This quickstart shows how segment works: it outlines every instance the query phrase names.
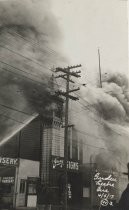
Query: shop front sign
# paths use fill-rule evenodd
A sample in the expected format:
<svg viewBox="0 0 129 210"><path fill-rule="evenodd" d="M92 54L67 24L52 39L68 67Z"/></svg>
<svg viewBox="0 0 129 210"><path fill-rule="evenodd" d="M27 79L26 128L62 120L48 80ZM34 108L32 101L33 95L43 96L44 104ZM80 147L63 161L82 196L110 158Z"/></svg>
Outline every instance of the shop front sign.
<svg viewBox="0 0 129 210"><path fill-rule="evenodd" d="M14 184L15 180L15 177L0 177L0 182L4 184Z"/></svg>
<svg viewBox="0 0 129 210"><path fill-rule="evenodd" d="M18 164L18 159L16 158L0 157L0 165L4 165L13 166L17 166Z"/></svg>
<svg viewBox="0 0 129 210"><path fill-rule="evenodd" d="M64 159L60 157L58 157L52 156L52 169L64 169ZM67 169L70 170L78 171L79 169L79 162L74 161L72 160L68 160L67 163Z"/></svg>

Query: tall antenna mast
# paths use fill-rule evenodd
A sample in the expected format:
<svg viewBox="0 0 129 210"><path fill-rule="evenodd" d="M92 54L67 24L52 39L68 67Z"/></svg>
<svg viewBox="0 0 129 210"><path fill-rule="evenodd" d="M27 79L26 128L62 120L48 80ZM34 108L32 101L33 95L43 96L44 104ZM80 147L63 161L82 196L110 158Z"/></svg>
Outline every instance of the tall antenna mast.
<svg viewBox="0 0 129 210"><path fill-rule="evenodd" d="M102 88L102 79L101 68L101 64L100 55L100 51L98 47L98 52L99 66L99 78L100 84L100 88Z"/></svg>

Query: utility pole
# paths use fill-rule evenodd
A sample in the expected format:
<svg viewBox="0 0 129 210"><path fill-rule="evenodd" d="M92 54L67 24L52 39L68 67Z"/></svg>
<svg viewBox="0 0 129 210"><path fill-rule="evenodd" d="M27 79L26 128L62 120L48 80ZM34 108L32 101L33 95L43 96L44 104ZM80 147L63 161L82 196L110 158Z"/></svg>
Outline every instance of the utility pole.
<svg viewBox="0 0 129 210"><path fill-rule="evenodd" d="M74 89L70 90L70 82L73 83L75 82L69 78L72 76L77 78L80 77L82 77L78 74L82 72L81 71L77 71L75 72L70 70L76 68L81 67L81 65L77 65L75 66L69 66L66 68L59 68L61 67L56 68L55 72L62 72L65 74L56 76L56 78L62 78L66 80L66 92L61 91L57 91L56 93L65 97L66 98L65 105L65 124L64 129L65 127L64 138L64 171L65 181L65 185L64 194L65 192L64 199L64 210L67 210L68 208L67 200L68 198L68 188L67 183L68 185L67 175L67 171L68 153L68 129L70 126L68 122L69 120L69 99L75 100L79 100L80 99L69 94L71 93L79 90L79 88Z"/></svg>
<svg viewBox="0 0 129 210"><path fill-rule="evenodd" d="M21 148L21 132L20 130L18 137L18 151L17 155L18 161L18 166L16 166L16 173L15 171L16 176L14 190L14 204L13 205L16 210L17 195L18 193L18 182L19 170L20 162Z"/></svg>
<svg viewBox="0 0 129 210"><path fill-rule="evenodd" d="M100 50L98 48L98 53L99 65L99 71L100 83L100 88L102 88L102 78L101 69L101 65L100 54Z"/></svg>

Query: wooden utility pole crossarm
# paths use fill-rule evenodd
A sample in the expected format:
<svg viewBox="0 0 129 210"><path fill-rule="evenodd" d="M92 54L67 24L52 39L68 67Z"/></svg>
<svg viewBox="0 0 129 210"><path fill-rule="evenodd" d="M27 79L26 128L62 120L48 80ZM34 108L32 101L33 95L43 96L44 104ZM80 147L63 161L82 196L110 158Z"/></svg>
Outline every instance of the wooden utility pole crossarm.
<svg viewBox="0 0 129 210"><path fill-rule="evenodd" d="M76 77L77 78L82 77L78 74L82 72L80 71L72 72L69 70L76 68L81 67L81 65L78 65L74 66L69 66L66 68L59 68L61 67L56 68L55 72L63 72L64 74L65 75L60 75L55 78L62 78L66 80L66 92L61 91L57 91L56 94L64 96L66 98L65 107L65 124L64 143L64 168L65 182L65 186L64 193L65 191L64 202L64 210L67 210L68 207L67 202L68 197L67 194L68 189L67 186L67 169L68 153L68 134L69 122L68 124L69 118L68 120L69 114L69 99L75 100L79 100L78 98L69 94L70 93L74 92L79 90L79 88L78 88L71 90L70 90L69 86L70 82L75 83L69 78L72 76Z"/></svg>
<svg viewBox="0 0 129 210"><path fill-rule="evenodd" d="M56 93L57 95L61 95L65 97L67 96L68 97L73 100L79 100L78 97L75 97L71 95L68 94L75 91L76 91L76 88L75 90L72 90L68 92L58 91ZM79 90L78 88L77 91L78 90Z"/></svg>
<svg viewBox="0 0 129 210"><path fill-rule="evenodd" d="M66 73L65 75L61 75L54 77L57 78L62 78L66 80L68 79L64 76L66 76ZM75 82L69 79L70 82L73 83Z"/></svg>

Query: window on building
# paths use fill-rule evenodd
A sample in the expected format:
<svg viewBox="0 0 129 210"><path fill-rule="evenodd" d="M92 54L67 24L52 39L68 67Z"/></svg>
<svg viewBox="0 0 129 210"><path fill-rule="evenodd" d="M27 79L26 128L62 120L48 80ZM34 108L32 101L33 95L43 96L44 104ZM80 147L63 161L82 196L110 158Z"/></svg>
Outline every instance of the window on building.
<svg viewBox="0 0 129 210"><path fill-rule="evenodd" d="M20 184L20 193L25 193L26 181L25 179L21 179Z"/></svg>

